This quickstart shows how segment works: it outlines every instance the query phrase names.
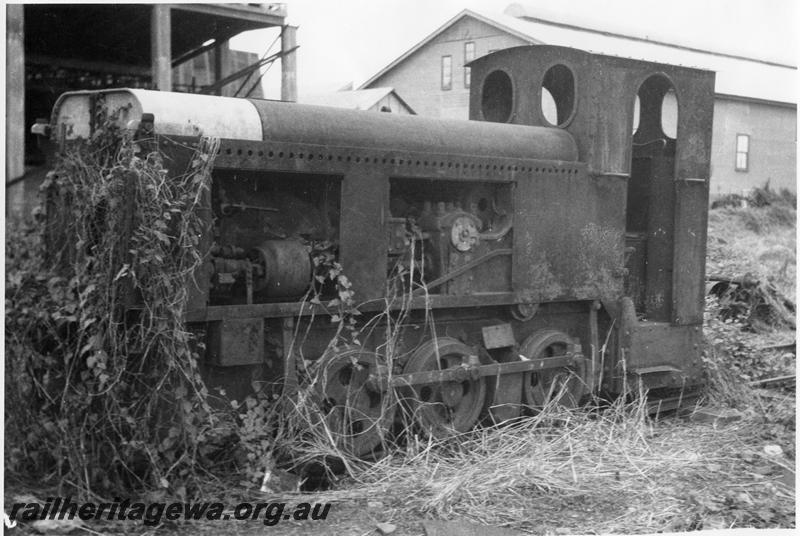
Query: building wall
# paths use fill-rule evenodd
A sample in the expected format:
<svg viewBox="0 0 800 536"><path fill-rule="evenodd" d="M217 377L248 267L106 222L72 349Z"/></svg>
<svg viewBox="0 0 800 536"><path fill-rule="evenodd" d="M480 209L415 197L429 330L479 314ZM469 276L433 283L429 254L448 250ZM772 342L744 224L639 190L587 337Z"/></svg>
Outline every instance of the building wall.
<svg viewBox="0 0 800 536"><path fill-rule="evenodd" d="M745 190L763 185L768 181L772 189L785 188L796 191L796 135L797 113L794 107L717 97L715 102L712 147L711 196L728 193L740 193ZM749 134L748 171L735 171L737 134Z"/></svg>
<svg viewBox="0 0 800 536"><path fill-rule="evenodd" d="M769 179L771 188L796 190L796 108L780 105L718 97L715 104L713 134L711 196L741 191L763 185ZM469 89L464 86L464 42L475 41L477 58L493 50L529 44L523 40L470 17L464 17L391 70L371 83L369 87L391 87L421 116L467 119L468 115ZM735 171L736 133L750 135L749 171ZM441 88L441 57L445 55L452 55L452 89L444 92Z"/></svg>
<svg viewBox="0 0 800 536"><path fill-rule="evenodd" d="M214 73L215 57L217 53L223 53L222 72L223 78L241 70L259 61L259 54L231 49L227 42L218 48L199 55L173 68L173 91L195 92L215 82ZM250 98L263 98L263 88L259 79L260 75L260 69L249 77L245 76L226 85L222 89L221 95L244 97L249 95ZM241 87L247 78L247 83Z"/></svg>
<svg viewBox="0 0 800 536"><path fill-rule="evenodd" d="M424 46L395 68L371 83L368 87L393 87L395 91L420 116L468 119L469 88L465 87L464 72L464 42L475 41L475 58L480 57L491 51L528 44L523 40L470 17L464 17ZM450 90L441 90L441 58L446 55L452 56L452 85Z"/></svg>

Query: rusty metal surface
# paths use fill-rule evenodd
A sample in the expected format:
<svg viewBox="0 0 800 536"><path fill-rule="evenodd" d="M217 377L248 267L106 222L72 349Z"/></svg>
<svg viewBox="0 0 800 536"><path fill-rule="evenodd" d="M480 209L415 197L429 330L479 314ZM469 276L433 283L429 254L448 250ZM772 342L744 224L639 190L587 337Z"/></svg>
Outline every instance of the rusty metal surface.
<svg viewBox="0 0 800 536"><path fill-rule="evenodd" d="M513 287L518 296L527 301L537 302L574 299L620 298L622 290L623 262L622 235L618 229L600 227L595 222L595 214L614 208L598 206L594 188L585 171L571 165L567 170L557 167L548 168L532 179L517 183L514 212L515 229L512 277Z"/></svg>
<svg viewBox="0 0 800 536"><path fill-rule="evenodd" d="M263 123L263 140L269 142L288 142L308 145L324 151L330 148L371 148L390 154L400 150L421 154L436 153L463 156L504 157L571 161L576 159L577 153L572 137L561 131L516 125L503 125L385 114L261 100L252 100Z"/></svg>
<svg viewBox="0 0 800 536"><path fill-rule="evenodd" d="M641 311L650 319L656 321L669 321L672 302L673 275L674 197L673 175L674 171L674 158L662 156L654 151L650 153L638 151L633 163L632 180L644 185L648 191L647 196L640 207L629 207L628 211L641 210L644 220L643 247L641 251L645 265L641 281L644 285L641 301ZM674 151L674 143L670 147Z"/></svg>
<svg viewBox="0 0 800 536"><path fill-rule="evenodd" d="M679 112L675 178L675 254L673 322L680 325L702 324L704 307L704 286L711 148L711 128L714 106L714 73L704 73L701 77L692 72L675 69L672 75L679 102L691 103L691 109L684 113Z"/></svg>
<svg viewBox="0 0 800 536"><path fill-rule="evenodd" d="M477 182L510 182L532 176L545 166L554 163L546 158L534 159L521 155L505 157L500 155L474 156L431 151L417 152L408 147L399 146L389 151L371 146L357 147L323 147L295 142L277 141L257 142L223 139L215 164L216 169L272 171L285 171L294 173L344 175L357 168L363 168L384 174L389 177L399 177Z"/></svg>
<svg viewBox="0 0 800 536"><path fill-rule="evenodd" d="M342 187L342 207L340 227L340 236L346 238L341 241L340 250L340 261L356 284L356 300L363 301L384 297L386 283L386 271L388 251L383 223L386 215L384 200L388 193L388 182L385 176L368 169L354 169L345 176Z"/></svg>
<svg viewBox="0 0 800 536"><path fill-rule="evenodd" d="M672 322L681 325L702 324L704 308L706 239L707 235L708 201L708 185L677 180L675 184L676 193L674 262L673 283L674 292Z"/></svg>
<svg viewBox="0 0 800 536"><path fill-rule="evenodd" d="M587 164L590 178L597 181L615 177L625 179L630 173L632 150L631 128L636 95L643 83L656 77L663 79L674 89L680 107L678 115L678 137L673 161L660 161L658 189L651 193L662 214L650 223L651 233L657 235L649 282L650 311L657 319L672 320L679 324L700 322L703 301L701 292L705 237L705 233L708 167L713 103L713 73L701 70L592 54L568 48L538 45L510 49L475 60L471 65L475 90L471 93L470 114L471 119L482 119L480 87L494 69L502 69L512 74L515 90L511 123L546 125L537 99L528 97L527 92L542 85L544 74L552 64L564 65L572 71L575 81L575 114L564 123L563 127L575 137L581 161ZM620 222L607 219L606 214L622 214L619 193L603 198L596 195L590 200L596 203L593 221L605 220L604 228L623 232ZM529 277L536 277L554 292L559 289L547 263L558 264L555 253L547 252L546 256L531 264L540 270L529 269ZM580 199L569 198L585 210L594 210ZM643 106L643 120L649 111ZM641 143L645 134L637 132ZM684 178L701 179L689 183ZM673 177L675 193L671 192Z"/></svg>
<svg viewBox="0 0 800 536"><path fill-rule="evenodd" d="M508 49L471 62L473 87L470 103L470 118L483 120L481 87L498 68L510 74L513 84L513 108L508 121L518 124L546 125L536 91L545 81L545 74L552 65L564 65L574 77L574 113L565 117L561 126L575 137L580 159L586 166L586 177L580 179L594 186L589 194L558 185L518 183L517 198L521 200L514 217L526 236L515 236L514 289L519 297L538 299L594 298L601 290L600 300L616 318L623 291L616 276L623 274L624 232L640 233L642 239L630 259L629 289L637 303L637 313L659 323L639 325L634 321L626 337L633 337L632 360L666 361L694 369L699 351L690 332L672 327L702 323L705 247L714 73L703 70L592 54L568 48L539 45ZM582 221L596 226L595 236L618 236L618 244L604 264L600 247L580 259L606 268L606 278L594 278L568 261L579 259L569 251L586 251L597 240L578 241L576 232ZM672 141L663 132L661 121L661 98L670 89L678 102L677 139ZM641 92L639 128L633 137L634 103ZM559 217L558 230L537 223L537 217ZM631 162L642 164L631 177ZM538 197L549 202L529 201ZM534 181L547 181L535 176Z"/></svg>
<svg viewBox="0 0 800 536"><path fill-rule="evenodd" d="M700 383L702 376L702 367L700 357L700 345L702 341L702 330L697 326L675 326L668 323L656 322L640 322L632 332L630 352L626 367L633 376L640 378L647 388L672 387L681 387ZM635 371L648 371L661 371L637 375ZM668 371L675 368L681 372Z"/></svg>
<svg viewBox="0 0 800 536"><path fill-rule="evenodd" d="M475 60L470 117L484 120L483 81L500 68L511 78L508 124L430 119L253 100L241 106L188 114L189 101L171 110L175 98L146 97L158 101L155 124L188 136L184 115L209 119L223 138L215 163L214 182L201 216L211 228L200 244L210 254L211 273L197 271L198 285L185 318L197 329L207 328L207 363L221 367L275 362L274 373L291 372L295 355L314 360L323 354L335 330L324 305L301 303L311 278L309 252L323 244L351 281L366 322L386 310L385 293L391 268L419 262L425 266L412 283L428 286L392 308L410 306L400 354L411 356L427 351L406 373L377 381L384 387L439 388L437 402L454 409L469 394L460 383L471 382L488 396L489 416L496 421L514 417L523 401L534 403L543 396L522 395L533 376L555 382L557 369L577 369L592 386L615 387L626 372L651 387L674 387L700 379L699 343L702 314L713 74L704 71L591 54L562 47L536 46L510 49ZM560 106L559 129L548 125L541 111L540 86L565 87L550 79L567 72L576 85ZM525 360L516 349L521 341L535 341L544 333L556 333L573 346ZM677 141L664 138L657 103L671 87L679 104ZM432 346L427 316L434 317L436 334L452 346L452 359L443 366ZM483 407L483 393L464 407L462 428L470 427ZM225 124L225 109L247 117L242 133ZM597 361L599 344L609 344L602 363L587 362L576 345ZM642 101L638 131L631 129L637 93ZM163 147L177 154L183 139L162 141ZM363 337L367 352L380 346L375 334ZM292 345L295 331L308 334L300 349ZM321 297L326 302L337 295L329 282ZM288 377L287 393L295 392L298 378ZM637 248L629 256L626 293L626 245ZM503 106L485 110L497 118ZM521 314L521 302L536 314Z"/></svg>
<svg viewBox="0 0 800 536"><path fill-rule="evenodd" d="M307 316L324 314L325 310L316 304L291 302L265 303L247 305L227 305L213 306L187 311L184 318L188 322L206 322L222 320L224 318L246 318L254 316L270 318L299 315ZM359 310L363 312L378 312L386 310L397 310L408 305L413 309L449 309L453 308L478 309L491 306L515 304L517 298L511 293L504 292L467 296L432 295L427 297L423 296L411 299L410 304L397 303L388 305L382 301L378 302L370 302L359 305Z"/></svg>
<svg viewBox="0 0 800 536"><path fill-rule="evenodd" d="M253 250L258 256L264 267L264 274L260 278L262 287L257 287L256 292L265 292L271 297L294 297L302 295L310 285L312 274L312 266L307 248L299 242L290 240L270 240L263 243Z"/></svg>
<svg viewBox="0 0 800 536"><path fill-rule="evenodd" d="M487 326L482 329L483 346L488 350L510 347L516 344L511 324L507 323Z"/></svg>
<svg viewBox="0 0 800 536"><path fill-rule="evenodd" d="M512 122L516 124L548 125L541 112L540 101L530 96L541 86L548 68L554 65L564 65L572 71L575 83L574 107L577 112L562 126L574 136L579 149L579 159L587 163L594 174L608 173L625 175L629 170L631 155L631 139L635 97L641 83L653 74L662 73L673 81L679 102L685 100L698 108L698 114L691 113L679 118L679 132L686 135L683 142L688 146L695 140L700 143L697 149L686 154L687 161L701 163L707 160L707 151L710 146L710 115L713 111L713 90L709 91L709 82L713 88L714 75L711 71L596 54L566 47L542 45L511 48L476 59L470 64L474 89L470 97L470 119L481 120L481 87L491 72L501 68L512 75L514 88Z"/></svg>
<svg viewBox="0 0 800 536"><path fill-rule="evenodd" d="M211 364L219 366L232 366L247 365L263 363L265 359L264 342L264 320L260 318L249 318L239 319L227 318L208 327L206 339L207 350L206 356Z"/></svg>

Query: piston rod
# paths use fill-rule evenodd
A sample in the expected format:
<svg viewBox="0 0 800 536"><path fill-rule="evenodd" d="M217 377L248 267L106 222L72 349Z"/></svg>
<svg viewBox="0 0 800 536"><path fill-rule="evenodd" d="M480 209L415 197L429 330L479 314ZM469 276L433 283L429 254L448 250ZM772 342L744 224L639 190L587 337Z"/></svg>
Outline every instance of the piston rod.
<svg viewBox="0 0 800 536"><path fill-rule="evenodd" d="M533 360L525 360L503 363L494 363L483 365L464 365L441 370L425 371L395 375L390 379L384 376L380 377L374 376L370 378L370 383L384 391L387 386L395 388L409 385L428 384L442 382L458 382L472 380L482 377L524 373L556 368L571 367L579 360L586 359L581 353L568 353L564 355Z"/></svg>

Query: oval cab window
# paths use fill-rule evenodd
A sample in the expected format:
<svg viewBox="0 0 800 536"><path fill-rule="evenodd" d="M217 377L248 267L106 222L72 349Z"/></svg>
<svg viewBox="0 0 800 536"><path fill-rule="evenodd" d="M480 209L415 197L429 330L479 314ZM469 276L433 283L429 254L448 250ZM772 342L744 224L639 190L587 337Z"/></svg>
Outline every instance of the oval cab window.
<svg viewBox="0 0 800 536"><path fill-rule="evenodd" d="M558 64L548 68L542 81L541 94L541 106L542 116L547 123L553 126L564 126L571 120L575 107L575 80L571 70L566 65Z"/></svg>
<svg viewBox="0 0 800 536"><path fill-rule="evenodd" d="M678 103L674 89L670 89L664 94L661 106L661 128L663 132L668 138L677 139L678 108Z"/></svg>
<svg viewBox="0 0 800 536"><path fill-rule="evenodd" d="M636 95L634 103L633 119L632 124L632 133L635 134L639 128L640 116L641 112L640 109L641 105L640 104L640 99L638 95Z"/></svg>
<svg viewBox="0 0 800 536"><path fill-rule="evenodd" d="M513 89L511 80L508 74L501 70L497 70L489 74L484 81L482 92L482 113L485 120L487 121L503 123L508 121L511 116L513 105Z"/></svg>

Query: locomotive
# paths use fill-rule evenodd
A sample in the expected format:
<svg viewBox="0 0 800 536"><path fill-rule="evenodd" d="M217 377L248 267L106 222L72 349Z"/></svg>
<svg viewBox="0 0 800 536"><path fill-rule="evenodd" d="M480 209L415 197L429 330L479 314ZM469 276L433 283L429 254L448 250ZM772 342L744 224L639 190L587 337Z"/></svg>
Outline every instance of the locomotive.
<svg viewBox="0 0 800 536"><path fill-rule="evenodd" d="M594 393L621 393L632 384L654 393L686 392L700 385L706 235L714 72L601 55L564 47L533 45L501 50L472 61L468 122L345 110L281 102L128 89L72 92L59 97L51 122L58 143L89 136L93 104L100 92L108 109L120 109L119 125L155 134L160 152L176 157L201 135L220 138L209 192L200 209L207 231L198 242L204 261L193 277L184 321L202 338L201 362L205 380L239 399L256 383L279 385L281 396L294 396L307 362L316 363L321 379L317 387L329 422L336 422L340 442L358 456L376 450L396 419L385 400L399 395L424 433L436 437L469 430L481 421L504 422L550 402L571 406ZM341 299L315 275L323 248L331 266L340 267L358 303L358 324L372 327L345 345L330 344L339 326L330 306ZM678 101L677 131L673 137L664 132L662 112L668 97ZM554 118L541 105L545 90L555 102ZM390 348L385 333L394 318L399 324Z"/></svg>

